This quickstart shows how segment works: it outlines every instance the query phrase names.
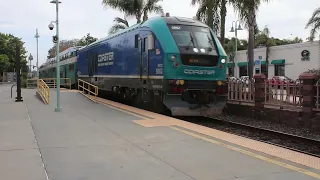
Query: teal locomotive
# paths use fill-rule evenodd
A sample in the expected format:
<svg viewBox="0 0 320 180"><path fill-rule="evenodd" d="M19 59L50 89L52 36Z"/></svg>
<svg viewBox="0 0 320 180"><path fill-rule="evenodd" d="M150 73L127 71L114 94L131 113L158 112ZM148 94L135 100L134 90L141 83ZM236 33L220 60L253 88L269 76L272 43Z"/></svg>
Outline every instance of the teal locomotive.
<svg viewBox="0 0 320 180"><path fill-rule="evenodd" d="M77 59L73 76L84 80L98 86L101 93L107 92L115 94L124 100L131 101L136 104L146 104L157 112L161 112L165 109L170 111L173 116L211 116L220 115L222 110L226 103L227 99L226 54L217 37L213 31L205 24L197 20L178 17L163 16L161 17L155 17L90 44L76 50Z"/></svg>

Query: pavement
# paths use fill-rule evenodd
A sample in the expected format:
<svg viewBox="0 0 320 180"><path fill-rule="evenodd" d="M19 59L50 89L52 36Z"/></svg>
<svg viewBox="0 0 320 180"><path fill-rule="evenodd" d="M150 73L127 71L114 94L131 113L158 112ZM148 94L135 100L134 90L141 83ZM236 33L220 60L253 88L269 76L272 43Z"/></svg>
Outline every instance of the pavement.
<svg viewBox="0 0 320 180"><path fill-rule="evenodd" d="M51 92L51 105L46 105L37 97L34 89L26 89L22 90L23 102L14 102L14 98L10 99L10 85L2 84L0 88L0 180L99 180L103 179L112 180L200 180L273 180L313 180L317 178L280 166L247 155L200 139L167 127L158 127L146 128L132 121L142 119L120 111L91 101L79 93L69 92L61 92L62 112L54 112L55 106L55 90ZM320 173L314 169L314 173Z"/></svg>

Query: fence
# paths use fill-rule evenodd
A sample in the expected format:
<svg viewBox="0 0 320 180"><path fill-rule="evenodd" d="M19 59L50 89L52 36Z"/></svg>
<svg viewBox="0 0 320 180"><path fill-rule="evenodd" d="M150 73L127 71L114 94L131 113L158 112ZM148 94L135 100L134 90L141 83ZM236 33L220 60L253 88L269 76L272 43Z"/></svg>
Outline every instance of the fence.
<svg viewBox="0 0 320 180"><path fill-rule="evenodd" d="M98 86L96 86L80 79L78 79L78 91L85 96L91 100L95 102L97 102L96 99L98 95Z"/></svg>
<svg viewBox="0 0 320 180"><path fill-rule="evenodd" d="M57 86L57 78L43 78L43 80L48 86L48 87L52 88L56 88ZM68 88L71 89L71 79L69 78L60 78L60 86L63 86Z"/></svg>
<svg viewBox="0 0 320 180"><path fill-rule="evenodd" d="M254 103L254 79L252 80L248 80L244 82L242 80L238 79L231 79L233 80L229 80L228 87L228 99L230 103L241 104L249 104L249 105Z"/></svg>
<svg viewBox="0 0 320 180"><path fill-rule="evenodd" d="M229 79L228 86L228 103L237 104L249 105L254 106L256 102L256 86L262 89L262 103L264 107L268 107L281 109L285 108L290 109L294 108L298 109L302 109L302 84L301 80L291 81L287 81L289 82L284 81L280 82L263 78L262 81L258 82L254 81L257 79L249 79L245 80L237 79ZM320 109L320 102L319 107ZM320 81L319 84L320 87Z"/></svg>

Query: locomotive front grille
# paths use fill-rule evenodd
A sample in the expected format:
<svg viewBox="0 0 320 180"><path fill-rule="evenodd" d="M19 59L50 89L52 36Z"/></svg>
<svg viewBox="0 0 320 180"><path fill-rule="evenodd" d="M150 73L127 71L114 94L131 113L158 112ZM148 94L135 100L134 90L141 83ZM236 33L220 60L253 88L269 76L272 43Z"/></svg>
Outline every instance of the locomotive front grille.
<svg viewBox="0 0 320 180"><path fill-rule="evenodd" d="M200 81L196 80L198 81L187 81L186 86L189 89L215 89L216 87L216 83L215 83L212 81Z"/></svg>

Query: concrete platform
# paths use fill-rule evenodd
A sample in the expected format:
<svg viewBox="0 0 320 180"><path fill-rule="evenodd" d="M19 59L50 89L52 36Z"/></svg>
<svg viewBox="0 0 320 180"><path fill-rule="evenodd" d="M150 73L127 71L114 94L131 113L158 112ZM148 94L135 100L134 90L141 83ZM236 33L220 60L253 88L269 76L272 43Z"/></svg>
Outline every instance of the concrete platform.
<svg viewBox="0 0 320 180"><path fill-rule="evenodd" d="M55 106L55 91L51 91L51 101L50 105L45 105L35 95L35 90L31 89L23 90L24 102L19 103L10 98L9 85L0 85L0 179L20 180L43 180L47 179L54 180L77 180L81 179L96 180L106 179L111 180L195 180L230 180L234 179L243 180L269 180L273 179L280 180L309 180L320 179L320 172L317 165L318 160L314 159L315 165L311 167L282 159L232 143L198 132L187 124L180 124L164 117L145 112L139 113L137 109L111 104L106 105L95 103L78 93L66 91L61 92L62 112L54 112Z"/></svg>

